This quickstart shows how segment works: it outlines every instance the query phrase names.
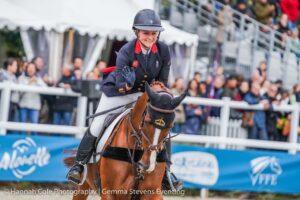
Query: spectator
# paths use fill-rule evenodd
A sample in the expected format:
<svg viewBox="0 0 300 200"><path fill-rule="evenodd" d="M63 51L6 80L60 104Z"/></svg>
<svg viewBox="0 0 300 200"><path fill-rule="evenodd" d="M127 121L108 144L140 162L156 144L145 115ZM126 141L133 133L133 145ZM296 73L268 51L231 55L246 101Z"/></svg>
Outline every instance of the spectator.
<svg viewBox="0 0 300 200"><path fill-rule="evenodd" d="M291 45L291 49L296 55L299 60L300 60L300 46L299 31L298 29L294 29L292 32Z"/></svg>
<svg viewBox="0 0 300 200"><path fill-rule="evenodd" d="M220 76L217 76L215 79L214 87L214 91L212 96L211 97L211 98L216 99L221 99L223 95L224 89L223 90L224 82L224 78ZM219 117L220 115L220 108L218 107L212 107L210 110L210 116L215 117Z"/></svg>
<svg viewBox="0 0 300 200"><path fill-rule="evenodd" d="M72 97L60 96L55 96L55 98L53 104L53 112L54 110L53 117L53 124L60 125L71 125L71 120L73 109L76 105L77 101L76 102L76 98ZM62 76L60 80L58 81L57 86L66 89L71 89L72 75L71 67L67 65L63 67L62 72Z"/></svg>
<svg viewBox="0 0 300 200"><path fill-rule="evenodd" d="M10 83L18 83L16 75L18 67L17 64L17 60L13 58L8 58L4 63L4 70L3 68L0 72L0 82L6 81ZM9 109L9 120L12 121L19 121L19 115L18 111L19 111L18 107L19 97L19 93L14 91L13 91L11 95L11 99Z"/></svg>
<svg viewBox="0 0 300 200"><path fill-rule="evenodd" d="M174 126L172 130L173 132L177 133L181 133L183 129L183 125L185 122L185 116L184 107L181 103L175 110L175 115ZM173 94L173 95L177 96L183 93L184 91L184 82L183 78L176 78L175 82L171 90Z"/></svg>
<svg viewBox="0 0 300 200"><path fill-rule="evenodd" d="M247 93L249 92L249 82L245 80L243 81L242 81L240 85L238 90L238 94L235 96L234 100L238 101L242 101Z"/></svg>
<svg viewBox="0 0 300 200"><path fill-rule="evenodd" d="M26 69L27 69L28 63L27 61L23 61L23 63L21 60L21 62L16 75L18 76L16 77L18 77L25 73Z"/></svg>
<svg viewBox="0 0 300 200"><path fill-rule="evenodd" d="M82 89L81 85L82 75L82 71L79 69L75 69L73 72L73 74L71 78L71 89L76 92L81 92L81 87Z"/></svg>
<svg viewBox="0 0 300 200"><path fill-rule="evenodd" d="M275 84L271 84L267 92L264 96L263 98L268 100L270 107L266 112L266 126L268 134L269 139L272 140L279 141L280 139L280 133L277 128L277 122L279 119L279 113L274 111L273 110L273 105L279 105L280 102L276 99L276 97L278 93L278 88Z"/></svg>
<svg viewBox="0 0 300 200"><path fill-rule="evenodd" d="M266 81L264 81L260 90L260 95L262 96L266 94L271 84L267 79Z"/></svg>
<svg viewBox="0 0 300 200"><path fill-rule="evenodd" d="M81 80L82 78L82 71L79 69L74 69L73 74L72 80Z"/></svg>
<svg viewBox="0 0 300 200"><path fill-rule="evenodd" d="M40 94L32 92L24 92L20 94L20 99L19 103L20 109L20 121L23 122L27 122L27 120L32 123L38 123L39 115L39 111L41 108L41 98ZM29 63L25 72L25 74L21 75L18 80L20 84L28 85L33 86L46 86L46 85L42 79L36 75L36 71L37 69L34 63Z"/></svg>
<svg viewBox="0 0 300 200"><path fill-rule="evenodd" d="M218 17L218 27L216 35L217 47L215 54L215 58L217 59L218 63L220 63L220 55L222 54L222 50L221 52L223 42L228 40L231 36L231 32L232 33L234 29L233 16L230 6L229 7L228 5L223 7L222 11L219 12Z"/></svg>
<svg viewBox="0 0 300 200"><path fill-rule="evenodd" d="M205 81L201 81L199 85L199 93L200 97L207 98L208 98L209 93L206 82Z"/></svg>
<svg viewBox="0 0 300 200"><path fill-rule="evenodd" d="M83 60L79 57L75 57L73 63L73 71L78 70L82 70L83 64Z"/></svg>
<svg viewBox="0 0 300 200"><path fill-rule="evenodd" d="M225 78L224 73L224 67L220 66L218 66L215 73L215 76L218 77L218 76L222 78Z"/></svg>
<svg viewBox="0 0 300 200"><path fill-rule="evenodd" d="M234 100L236 99L238 95L238 91L237 86L238 86L237 77L235 75L231 75L227 78L223 94L223 97L228 97L232 100ZM233 119L240 119L241 117L241 112L235 109L231 109L230 112L230 118Z"/></svg>
<svg viewBox="0 0 300 200"><path fill-rule="evenodd" d="M90 72L92 72L95 79L96 80L102 79L101 75L102 75L98 68L96 67Z"/></svg>
<svg viewBox="0 0 300 200"><path fill-rule="evenodd" d="M266 126L266 119L265 112L261 110L256 110L255 112L254 110L253 121L253 126L250 128L249 139L257 139L268 140L268 138ZM260 94L259 92L260 90L260 84L256 82L253 82L251 86L251 91L246 94L244 99L248 104L252 105L257 104L262 104L264 108L264 109L268 109L269 105L268 101L264 100Z"/></svg>
<svg viewBox="0 0 300 200"><path fill-rule="evenodd" d="M238 0L234 7L233 8L237 11L245 15L246 17L246 19L249 17L247 16L251 16L251 12L248 5L247 4L247 0ZM236 22L237 21L233 21L235 22L235 26L238 28L240 28L241 16L236 13L234 13L233 18L239 20ZM250 22L248 21L250 20L246 20L246 22ZM246 29L246 26L244 26L244 29Z"/></svg>
<svg viewBox="0 0 300 200"><path fill-rule="evenodd" d="M235 99L236 95L237 97L238 92L237 85L238 83L235 75L230 75L227 79L225 85L225 87L223 93L223 97L228 97L232 99Z"/></svg>
<svg viewBox="0 0 300 200"><path fill-rule="evenodd" d="M188 105L184 105L185 115L186 116L185 131L183 131L187 134L199 134L200 128L201 130L202 120L202 110L200 106L198 105L190 104L186 104ZM197 80L193 79L194 80L189 81L188 88L188 96L195 97L199 97L198 92L198 85Z"/></svg>
<svg viewBox="0 0 300 200"><path fill-rule="evenodd" d="M94 70L92 71L90 71L87 75L86 79L89 80L97 80L98 78L98 76L95 72L94 74Z"/></svg>
<svg viewBox="0 0 300 200"><path fill-rule="evenodd" d="M299 20L299 1L297 0L281 0L280 4L282 12L288 16L288 25L290 29L292 29L296 28L297 23L296 25L298 18Z"/></svg>
<svg viewBox="0 0 300 200"><path fill-rule="evenodd" d="M38 56L34 58L33 58L32 62L35 64L36 68L36 76L43 77L45 76L47 72L45 68L45 64L43 58L39 56Z"/></svg>
<svg viewBox="0 0 300 200"><path fill-rule="evenodd" d="M295 103L300 102L300 84L295 84L293 87L293 91L291 96L290 97L290 104L297 104Z"/></svg>
<svg viewBox="0 0 300 200"><path fill-rule="evenodd" d="M276 46L280 47L284 47L288 38L291 34L291 32L288 26L288 16L285 14L284 13L281 17L279 22L278 25L275 26L275 29L278 29L276 30L282 34L280 35L276 34L275 37L281 42L279 43L275 43Z"/></svg>
<svg viewBox="0 0 300 200"><path fill-rule="evenodd" d="M210 95L213 91L213 76L212 75L208 75L205 80L207 95L208 93L208 97L210 97Z"/></svg>
<svg viewBox="0 0 300 200"><path fill-rule="evenodd" d="M261 61L258 68L253 72L252 77L252 82L259 82L257 83L262 84L265 80L266 82L267 76L267 65L266 61Z"/></svg>
<svg viewBox="0 0 300 200"><path fill-rule="evenodd" d="M107 63L103 60L98 60L96 64L96 69L97 67L100 72L107 67Z"/></svg>
<svg viewBox="0 0 300 200"><path fill-rule="evenodd" d="M198 85L201 81L201 76L202 76L200 72L195 72L194 75L193 79L195 79L198 83Z"/></svg>
<svg viewBox="0 0 300 200"><path fill-rule="evenodd" d="M270 25L272 22L272 18L275 14L275 6L270 4L268 1L269 0L255 0L253 4L253 8L252 8L254 16L255 16L256 20L263 24L268 25Z"/></svg>

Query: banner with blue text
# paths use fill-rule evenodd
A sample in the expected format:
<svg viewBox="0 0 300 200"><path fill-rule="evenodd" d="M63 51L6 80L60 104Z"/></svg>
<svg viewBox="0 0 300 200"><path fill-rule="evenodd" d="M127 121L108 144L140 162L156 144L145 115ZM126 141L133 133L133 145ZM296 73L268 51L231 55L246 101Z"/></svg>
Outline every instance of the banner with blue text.
<svg viewBox="0 0 300 200"><path fill-rule="evenodd" d="M75 148L79 145L79 140L71 137L59 136L39 136L13 135L0 136L0 181L27 181L50 182L61 182L66 181L66 174L68 169L63 165L63 158L69 156L64 152Z"/></svg>
<svg viewBox="0 0 300 200"><path fill-rule="evenodd" d="M235 150L224 150L177 144L172 144L172 171L183 181L186 188L202 188L222 190L254 191L261 192L289 193L300 194L300 186L299 182L300 178L300 154L293 155L283 152L256 150L245 150L241 151Z"/></svg>

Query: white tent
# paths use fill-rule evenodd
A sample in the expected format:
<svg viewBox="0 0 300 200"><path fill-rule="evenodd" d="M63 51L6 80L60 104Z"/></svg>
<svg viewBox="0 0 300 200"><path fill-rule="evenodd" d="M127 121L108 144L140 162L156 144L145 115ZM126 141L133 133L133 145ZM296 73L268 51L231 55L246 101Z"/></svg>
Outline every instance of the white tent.
<svg viewBox="0 0 300 200"><path fill-rule="evenodd" d="M86 60L86 64L87 68L91 68L95 63L101 51L105 44L106 38L114 38L118 40L129 40L135 37L131 29L133 19L135 14L140 10L144 8L154 8L154 0L143 1L143 3L137 0L85 0L87 1L78 0L0 0L0 27L7 26L17 26L24 30L31 28L38 30L42 28L47 31L50 56L49 55L50 74L54 76L58 76L61 63L63 38L63 33L71 28L75 29L82 35L87 34L92 37L97 35L98 38L89 50L90 54ZM188 33L171 26L166 20L162 22L166 30L161 35L161 39L169 45L175 44L180 45L186 45L189 49L189 65L193 66L195 58L198 41L197 35ZM22 38L25 43L30 43L25 31L23 31ZM26 53L30 54L30 46L25 47ZM6 11L1 13L2 9Z"/></svg>

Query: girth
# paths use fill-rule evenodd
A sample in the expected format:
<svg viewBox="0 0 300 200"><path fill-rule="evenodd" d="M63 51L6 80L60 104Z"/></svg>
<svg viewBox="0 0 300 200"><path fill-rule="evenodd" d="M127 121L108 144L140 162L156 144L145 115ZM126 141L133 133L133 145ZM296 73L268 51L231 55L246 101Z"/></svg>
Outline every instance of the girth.
<svg viewBox="0 0 300 200"><path fill-rule="evenodd" d="M123 161L131 163L130 155L128 154L128 150L127 148L117 147L108 146L102 153L102 155L103 157L121 161ZM169 162L166 150L164 148L163 150L158 152L156 161L159 162ZM130 149L131 154L134 155L134 161L137 162L142 158L144 152L143 150L135 149L136 150Z"/></svg>

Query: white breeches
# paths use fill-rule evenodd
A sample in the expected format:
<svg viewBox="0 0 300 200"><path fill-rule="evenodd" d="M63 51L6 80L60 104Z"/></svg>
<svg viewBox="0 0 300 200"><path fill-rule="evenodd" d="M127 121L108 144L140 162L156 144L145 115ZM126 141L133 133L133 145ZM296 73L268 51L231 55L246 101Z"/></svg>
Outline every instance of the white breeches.
<svg viewBox="0 0 300 200"><path fill-rule="evenodd" d="M138 99L138 97L142 95L141 91L137 93L131 94L123 96L108 97L103 93L102 93L100 101L97 108L96 113L100 112L116 107L127 104ZM102 128L104 124L104 121L107 115L114 113L120 112L123 108L118 108L120 109L117 109L99 116L95 117L92 122L90 126L90 132L93 136L98 137Z"/></svg>

